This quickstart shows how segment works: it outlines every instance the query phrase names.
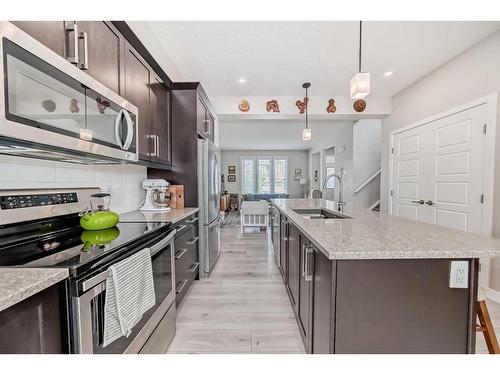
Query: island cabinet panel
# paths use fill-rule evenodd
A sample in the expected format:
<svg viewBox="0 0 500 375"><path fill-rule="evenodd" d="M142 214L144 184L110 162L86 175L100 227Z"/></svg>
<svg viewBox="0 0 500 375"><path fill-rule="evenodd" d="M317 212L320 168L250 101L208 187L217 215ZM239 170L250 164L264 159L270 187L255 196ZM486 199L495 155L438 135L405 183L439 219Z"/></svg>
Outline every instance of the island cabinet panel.
<svg viewBox="0 0 500 375"><path fill-rule="evenodd" d="M287 245L289 224L285 216L281 214L280 225L281 226L280 231L281 236L280 243L280 269L285 285L288 281L288 250L287 252L288 247Z"/></svg>
<svg viewBox="0 0 500 375"><path fill-rule="evenodd" d="M0 312L0 354L59 354L67 352L65 341L63 338L64 324L61 314L62 306L60 302L60 293L63 288L60 284L56 284Z"/></svg>
<svg viewBox="0 0 500 375"><path fill-rule="evenodd" d="M336 283L335 338L334 353L474 353L475 331L475 301L477 286L477 261L470 259L469 288L461 289L449 288L450 259L397 259L393 260L347 260L337 261Z"/></svg>
<svg viewBox="0 0 500 375"><path fill-rule="evenodd" d="M313 318L312 313L313 291L314 269L314 247L304 235L300 234L300 259L299 290L298 305L296 313L299 327L307 352L311 354L312 348L312 328Z"/></svg>
<svg viewBox="0 0 500 375"><path fill-rule="evenodd" d="M312 305L312 353L317 354L325 354L334 353L333 341L335 329L334 314L335 310L335 280L336 262L330 260L324 255L318 249L314 248L313 264L314 272L313 276Z"/></svg>
<svg viewBox="0 0 500 375"><path fill-rule="evenodd" d="M296 314L298 309L299 293L299 287L300 277L299 273L300 261L300 243L299 232L297 228L293 225L289 224L288 235L288 278L287 289L290 296L290 301Z"/></svg>

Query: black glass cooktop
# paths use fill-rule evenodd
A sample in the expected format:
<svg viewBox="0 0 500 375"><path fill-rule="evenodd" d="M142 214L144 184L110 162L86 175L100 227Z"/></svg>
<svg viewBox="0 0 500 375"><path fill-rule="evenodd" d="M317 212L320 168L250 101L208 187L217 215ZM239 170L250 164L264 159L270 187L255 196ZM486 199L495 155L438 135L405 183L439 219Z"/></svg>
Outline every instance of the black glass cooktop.
<svg viewBox="0 0 500 375"><path fill-rule="evenodd" d="M116 227L99 231L87 231L79 226L79 218L76 214L52 219L15 225L0 227L0 266L49 267L57 267L68 268L71 276L75 276L100 267L125 252L131 251L150 241L156 237L169 230L170 223L119 223Z"/></svg>

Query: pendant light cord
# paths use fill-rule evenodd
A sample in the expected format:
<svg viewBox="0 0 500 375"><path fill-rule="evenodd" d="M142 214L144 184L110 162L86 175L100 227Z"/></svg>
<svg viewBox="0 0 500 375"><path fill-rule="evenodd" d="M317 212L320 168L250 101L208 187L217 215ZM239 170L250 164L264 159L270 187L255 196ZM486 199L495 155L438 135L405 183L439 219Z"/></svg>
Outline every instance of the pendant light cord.
<svg viewBox="0 0 500 375"><path fill-rule="evenodd" d="M306 104L305 109L305 113L306 129L308 129L308 88L306 87L305 89L306 93L305 93L306 98L305 99Z"/></svg>
<svg viewBox="0 0 500 375"><path fill-rule="evenodd" d="M361 67L362 49L362 21L360 21L359 24L359 58L358 67L358 71L361 72Z"/></svg>

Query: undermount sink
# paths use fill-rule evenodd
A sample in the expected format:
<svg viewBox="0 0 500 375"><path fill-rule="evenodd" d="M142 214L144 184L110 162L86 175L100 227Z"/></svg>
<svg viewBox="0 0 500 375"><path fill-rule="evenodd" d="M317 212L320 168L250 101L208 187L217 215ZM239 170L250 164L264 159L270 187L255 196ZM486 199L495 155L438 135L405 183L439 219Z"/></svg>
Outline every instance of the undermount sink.
<svg viewBox="0 0 500 375"><path fill-rule="evenodd" d="M300 215L304 218L309 219L352 219L351 217L338 213L321 209L291 209L295 212Z"/></svg>

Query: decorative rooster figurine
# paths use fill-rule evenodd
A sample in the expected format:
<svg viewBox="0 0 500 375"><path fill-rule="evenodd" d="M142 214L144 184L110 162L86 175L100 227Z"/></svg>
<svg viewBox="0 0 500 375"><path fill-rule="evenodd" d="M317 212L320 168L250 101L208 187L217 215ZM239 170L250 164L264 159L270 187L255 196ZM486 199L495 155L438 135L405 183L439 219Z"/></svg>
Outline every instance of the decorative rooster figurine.
<svg viewBox="0 0 500 375"><path fill-rule="evenodd" d="M301 114L305 113L305 111L309 101L309 99L310 98L306 97L302 100L304 101L297 100L296 103L295 103L299 110L300 115Z"/></svg>

